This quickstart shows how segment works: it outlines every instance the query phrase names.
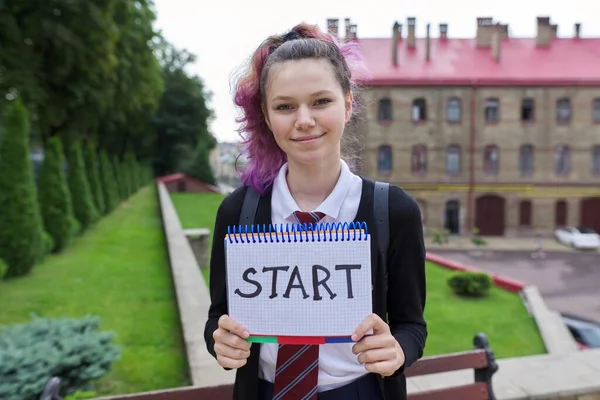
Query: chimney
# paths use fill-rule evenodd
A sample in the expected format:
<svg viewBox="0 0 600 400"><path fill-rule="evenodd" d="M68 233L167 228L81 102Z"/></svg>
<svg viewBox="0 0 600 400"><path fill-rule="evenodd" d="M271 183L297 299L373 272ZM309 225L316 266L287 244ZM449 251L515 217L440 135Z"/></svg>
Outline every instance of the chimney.
<svg viewBox="0 0 600 400"><path fill-rule="evenodd" d="M416 18L414 17L410 17L407 19L408 27L408 36L407 38L408 44L407 44L409 48L415 48L416 44L415 30L416 26Z"/></svg>
<svg viewBox="0 0 600 400"><path fill-rule="evenodd" d="M394 66L398 66L398 41L400 40L401 36L401 25L396 21L393 26L392 39L392 61Z"/></svg>
<svg viewBox="0 0 600 400"><path fill-rule="evenodd" d="M328 33L337 37L338 37L339 33L339 19L327 19L327 27Z"/></svg>
<svg viewBox="0 0 600 400"><path fill-rule="evenodd" d="M549 46L552 38L554 35L553 29L550 23L550 17L537 17L537 29L536 44L539 46Z"/></svg>
<svg viewBox="0 0 600 400"><path fill-rule="evenodd" d="M493 18L489 17L478 17L477 20L477 24L476 43L477 47L490 47L492 43L492 35L495 28L493 22Z"/></svg>
<svg viewBox="0 0 600 400"><path fill-rule="evenodd" d="M447 39L448 28L448 24L444 23L440 24L439 23L439 27L440 37L442 39Z"/></svg>
<svg viewBox="0 0 600 400"><path fill-rule="evenodd" d="M426 60L428 63L431 59L431 47L430 28L430 24L428 23L426 27Z"/></svg>
<svg viewBox="0 0 600 400"><path fill-rule="evenodd" d="M575 38L580 38L581 30L581 25L580 23L576 23L575 26Z"/></svg>
<svg viewBox="0 0 600 400"><path fill-rule="evenodd" d="M557 38L558 25L556 24L552 24L551 26L552 32L552 36L553 38Z"/></svg>
<svg viewBox="0 0 600 400"><path fill-rule="evenodd" d="M499 27L500 31L499 29L501 40L503 40L509 38L509 25L507 24L500 24Z"/></svg>
<svg viewBox="0 0 600 400"><path fill-rule="evenodd" d="M495 61L499 63L500 61L501 52L502 30L500 24L497 24L492 34L492 54Z"/></svg>

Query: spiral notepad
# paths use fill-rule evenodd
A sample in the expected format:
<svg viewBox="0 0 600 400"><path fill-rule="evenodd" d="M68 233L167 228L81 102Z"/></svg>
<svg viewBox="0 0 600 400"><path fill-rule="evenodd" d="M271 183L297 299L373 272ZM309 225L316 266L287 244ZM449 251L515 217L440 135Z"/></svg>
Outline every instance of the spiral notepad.
<svg viewBox="0 0 600 400"><path fill-rule="evenodd" d="M288 224L278 226L230 226L225 239L228 303L229 315L248 329L251 335L250 341L282 343L321 343L349 341L349 337L359 323L372 312L372 300L370 236L365 223Z"/></svg>

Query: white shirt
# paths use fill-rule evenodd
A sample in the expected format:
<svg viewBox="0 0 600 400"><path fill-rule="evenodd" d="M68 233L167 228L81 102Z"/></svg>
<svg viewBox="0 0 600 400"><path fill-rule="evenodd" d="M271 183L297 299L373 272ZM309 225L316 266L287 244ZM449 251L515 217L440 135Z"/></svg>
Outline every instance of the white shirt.
<svg viewBox="0 0 600 400"><path fill-rule="evenodd" d="M357 357L352 351L353 343L342 343L320 345L318 383L320 392L343 386L367 373L365 367L357 361ZM328 197L313 211L325 213L322 223L351 222L355 220L361 198L362 186L362 179L351 172L348 165L341 159L341 173L335 187ZM273 183L271 205L271 213L272 223L277 225L297 222L292 214L300 209L291 194L286 180L287 168L287 163L283 165ZM270 382L274 382L278 344L262 344L260 354L259 377Z"/></svg>

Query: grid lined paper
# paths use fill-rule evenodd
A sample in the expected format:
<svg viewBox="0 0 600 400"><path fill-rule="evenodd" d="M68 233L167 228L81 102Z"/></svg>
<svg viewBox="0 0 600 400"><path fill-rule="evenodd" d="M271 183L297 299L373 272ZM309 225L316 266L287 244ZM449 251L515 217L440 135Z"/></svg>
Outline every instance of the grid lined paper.
<svg viewBox="0 0 600 400"><path fill-rule="evenodd" d="M229 315L247 328L252 335L283 336L349 336L360 322L372 312L372 300L370 236L353 239L353 234L341 241L304 241L293 242L293 233L291 242L271 242L271 240L253 243L237 243L226 240L227 279ZM321 300L314 300L313 279L313 264L325 267L331 274L326 284L337 296L332 299L323 285L318 287ZM299 287L291 289L289 298L283 298L295 265L297 266L306 293L309 297L305 299L302 291ZM242 298L234 292L237 288L244 294L254 293L258 287L243 280L243 272L249 268L254 268L257 273L247 276L261 285L262 290L258 296L251 298ZM287 272L277 271L276 297L271 300L273 272L263 272L263 267L290 266ZM335 270L335 265L361 265L360 269L351 271L352 292L353 298L348 298L347 275L346 270ZM323 279L327 275L322 271L318 271L318 279ZM322 238L326 233L316 233L315 238ZM312 237L310 232L301 234ZM295 278L294 283L300 283Z"/></svg>

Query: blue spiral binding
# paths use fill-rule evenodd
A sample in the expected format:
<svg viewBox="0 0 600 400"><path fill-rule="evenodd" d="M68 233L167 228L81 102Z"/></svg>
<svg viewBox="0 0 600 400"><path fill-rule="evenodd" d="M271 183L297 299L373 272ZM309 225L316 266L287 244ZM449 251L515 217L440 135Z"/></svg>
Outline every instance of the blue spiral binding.
<svg viewBox="0 0 600 400"><path fill-rule="evenodd" d="M366 222L314 223L309 223L279 224L279 226L271 224L244 225L238 225L228 226L226 239L231 243L279 243L302 242L322 242L355 241L366 241L369 235Z"/></svg>

